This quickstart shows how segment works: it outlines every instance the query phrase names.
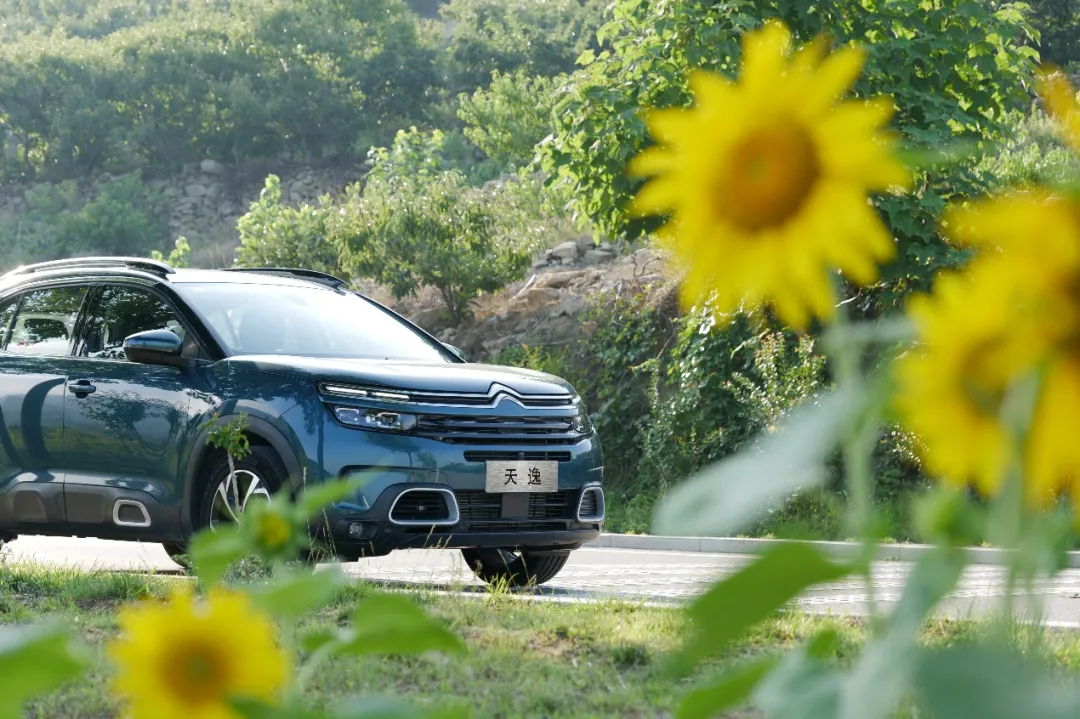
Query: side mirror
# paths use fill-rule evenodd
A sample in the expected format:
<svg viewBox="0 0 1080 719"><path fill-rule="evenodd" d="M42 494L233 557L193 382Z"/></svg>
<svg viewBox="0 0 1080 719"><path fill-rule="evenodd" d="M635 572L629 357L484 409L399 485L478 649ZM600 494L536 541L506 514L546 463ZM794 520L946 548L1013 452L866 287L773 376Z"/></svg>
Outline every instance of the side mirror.
<svg viewBox="0 0 1080 719"><path fill-rule="evenodd" d="M450 344L442 343L448 350L464 362L469 362L463 351L459 348Z"/></svg>
<svg viewBox="0 0 1080 719"><path fill-rule="evenodd" d="M187 366L187 362L181 355L183 348L183 341L171 330L160 329L141 332L131 335L124 340L123 347L125 355L129 361L143 364L156 365L167 365L181 367Z"/></svg>

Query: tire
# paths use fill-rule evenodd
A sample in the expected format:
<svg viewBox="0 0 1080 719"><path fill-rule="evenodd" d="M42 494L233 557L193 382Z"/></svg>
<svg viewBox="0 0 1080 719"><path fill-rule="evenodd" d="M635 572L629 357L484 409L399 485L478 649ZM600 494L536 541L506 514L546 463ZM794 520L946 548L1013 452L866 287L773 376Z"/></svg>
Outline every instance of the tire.
<svg viewBox="0 0 1080 719"><path fill-rule="evenodd" d="M466 562L477 577L486 583L495 585L505 583L511 587L518 588L541 585L553 579L568 561L570 554L570 550L540 552L525 550L515 552L503 549L462 549L462 554Z"/></svg>
<svg viewBox="0 0 1080 719"><path fill-rule="evenodd" d="M223 453L212 466L203 484L192 520L195 531L214 526L220 522L228 522L241 513L247 501L266 500L286 483L287 475L286 469L277 454L269 447L257 445L251 448L251 453L243 459L235 461L235 468L239 498L233 497L230 489L226 488L224 496L218 493L229 476L230 469L227 456ZM247 491L254 481L263 486L252 494Z"/></svg>
<svg viewBox="0 0 1080 719"><path fill-rule="evenodd" d="M161 544L166 552L174 562L185 568L188 567L187 554L187 542L166 542Z"/></svg>

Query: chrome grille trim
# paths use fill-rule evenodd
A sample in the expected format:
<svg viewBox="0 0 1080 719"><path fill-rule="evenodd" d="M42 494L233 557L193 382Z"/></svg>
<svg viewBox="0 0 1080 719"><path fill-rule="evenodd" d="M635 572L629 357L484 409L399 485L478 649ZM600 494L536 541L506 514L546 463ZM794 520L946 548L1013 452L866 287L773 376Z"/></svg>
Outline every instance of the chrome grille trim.
<svg viewBox="0 0 1080 719"><path fill-rule="evenodd" d="M319 385L320 391L326 394L398 402L410 402L418 404L453 407L493 408L503 401L511 401L523 407L542 408L573 407L581 401L572 393L556 394L522 394L500 383L493 383L486 393L471 393L418 390L384 387L373 387L332 382L324 382Z"/></svg>

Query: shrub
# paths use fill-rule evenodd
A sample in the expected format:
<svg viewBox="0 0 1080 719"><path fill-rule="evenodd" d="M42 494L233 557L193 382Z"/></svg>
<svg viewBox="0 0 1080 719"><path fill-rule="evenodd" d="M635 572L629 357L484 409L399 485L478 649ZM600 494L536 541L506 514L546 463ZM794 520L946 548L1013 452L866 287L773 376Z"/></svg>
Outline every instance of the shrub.
<svg viewBox="0 0 1080 719"><path fill-rule="evenodd" d="M297 209L281 204L280 179L275 175L268 175L258 200L251 203L249 211L236 222L240 240L236 262L239 267L297 267L311 269L341 276L344 272L336 248L327 238L326 219L330 211L330 197L322 197L318 206L303 204Z"/></svg>

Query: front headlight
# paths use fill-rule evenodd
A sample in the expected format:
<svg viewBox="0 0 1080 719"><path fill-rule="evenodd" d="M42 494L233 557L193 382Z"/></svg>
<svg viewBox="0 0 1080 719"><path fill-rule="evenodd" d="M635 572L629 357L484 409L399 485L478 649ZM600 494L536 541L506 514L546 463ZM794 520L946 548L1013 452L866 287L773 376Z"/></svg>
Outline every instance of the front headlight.
<svg viewBox="0 0 1080 719"><path fill-rule="evenodd" d="M579 409L578 413L572 420L572 427L575 432L584 435L590 434L592 431L592 426L584 407L582 405Z"/></svg>
<svg viewBox="0 0 1080 719"><path fill-rule="evenodd" d="M412 430L417 425L417 416L410 414L385 410L335 406L330 409L338 421L347 426L362 429L403 432Z"/></svg>

